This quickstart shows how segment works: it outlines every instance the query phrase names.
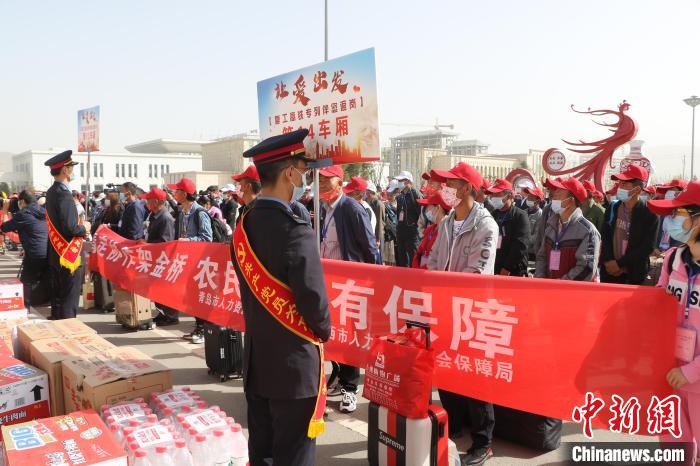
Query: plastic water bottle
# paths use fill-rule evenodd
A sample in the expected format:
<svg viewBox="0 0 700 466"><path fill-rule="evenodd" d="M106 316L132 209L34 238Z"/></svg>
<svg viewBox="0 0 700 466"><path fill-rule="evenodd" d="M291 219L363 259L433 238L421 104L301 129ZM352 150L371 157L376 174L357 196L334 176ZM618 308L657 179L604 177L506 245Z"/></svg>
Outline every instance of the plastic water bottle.
<svg viewBox="0 0 700 466"><path fill-rule="evenodd" d="M134 452L134 458L132 466L154 466L147 457L147 451L139 449Z"/></svg>
<svg viewBox="0 0 700 466"><path fill-rule="evenodd" d="M213 435L210 442L211 448L211 462L213 466L229 466L232 455L231 445L226 436L226 432L222 429L213 429Z"/></svg>
<svg viewBox="0 0 700 466"><path fill-rule="evenodd" d="M193 461L195 465L207 465L207 466L211 464L209 453L209 448L206 443L206 436L202 435L197 435L193 444L190 449L192 456Z"/></svg>
<svg viewBox="0 0 700 466"><path fill-rule="evenodd" d="M190 452L187 447L185 440L179 440L175 442L175 448L173 454L173 462L175 466L195 466L192 456Z"/></svg>
<svg viewBox="0 0 700 466"><path fill-rule="evenodd" d="M154 460L152 462L153 466L175 466L173 459L166 446L157 446L155 450Z"/></svg>
<svg viewBox="0 0 700 466"><path fill-rule="evenodd" d="M231 448L231 466L246 466L249 460L248 451L248 444L243 432L240 424L234 424L230 426L230 431L232 435Z"/></svg>

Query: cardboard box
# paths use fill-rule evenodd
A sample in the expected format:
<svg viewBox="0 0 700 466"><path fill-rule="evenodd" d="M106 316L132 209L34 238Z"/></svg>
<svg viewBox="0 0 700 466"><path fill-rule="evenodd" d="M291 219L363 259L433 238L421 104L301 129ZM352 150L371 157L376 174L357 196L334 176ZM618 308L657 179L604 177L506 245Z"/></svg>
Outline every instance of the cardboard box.
<svg viewBox="0 0 700 466"><path fill-rule="evenodd" d="M16 349L18 346L18 334L17 327L22 324L28 321L27 312L25 308L23 314L16 318L0 319L0 339L2 343L0 346L0 352L6 353L11 356L15 356ZM8 311L0 314L8 314L20 311ZM6 346L8 350L4 350Z"/></svg>
<svg viewBox="0 0 700 466"><path fill-rule="evenodd" d="M49 402L49 387L47 373L6 355L0 355L0 425L5 426L29 421L46 417L50 415Z"/></svg>
<svg viewBox="0 0 700 466"><path fill-rule="evenodd" d="M6 466L24 466L29 465L42 466L47 464L101 466L127 466L127 454L114 437L95 411L81 411L65 416L48 418L12 426L4 426L1 433L5 436L4 449Z"/></svg>
<svg viewBox="0 0 700 466"><path fill-rule="evenodd" d="M134 348L130 347L119 347L102 353L81 357L68 358L62 361L64 405L67 412L82 409L95 409L104 404L114 404L120 401L126 401L141 397L146 397L152 392L159 392L172 388L172 377L170 369Z"/></svg>
<svg viewBox="0 0 700 466"><path fill-rule="evenodd" d="M17 310L25 308L23 293L23 285L18 278L0 278L0 311L6 311Z"/></svg>
<svg viewBox="0 0 700 466"><path fill-rule="evenodd" d="M117 322L131 328L136 328L143 322L152 319L152 315L151 300L120 288L114 288L115 317Z"/></svg>
<svg viewBox="0 0 700 466"><path fill-rule="evenodd" d="M30 321L18 327L18 339L19 345L18 352L18 356L22 361L30 362L30 344L34 341L51 338L59 338L63 336L70 336L90 334L95 334L95 331L76 318L52 321Z"/></svg>
<svg viewBox="0 0 700 466"><path fill-rule="evenodd" d="M67 337L43 339L31 342L30 347L30 358L32 365L46 372L49 378L51 415L56 416L64 414L64 398L62 386L62 369L61 362L70 357L76 357L103 352L115 348L113 344L95 334L86 334Z"/></svg>

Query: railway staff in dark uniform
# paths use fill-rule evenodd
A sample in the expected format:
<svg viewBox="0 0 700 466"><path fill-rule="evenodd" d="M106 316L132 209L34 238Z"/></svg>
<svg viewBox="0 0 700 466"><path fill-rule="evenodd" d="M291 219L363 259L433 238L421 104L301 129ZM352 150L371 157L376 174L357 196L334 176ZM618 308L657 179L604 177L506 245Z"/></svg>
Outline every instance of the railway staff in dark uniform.
<svg viewBox="0 0 700 466"><path fill-rule="evenodd" d="M265 140L244 153L244 157L252 157L259 174L262 186L260 194L245 213L234 234L232 257L239 280L246 330L245 334L243 371L245 392L248 405L249 449L250 465L255 466L272 463L276 466L305 466L315 464L315 436L322 432L326 389L322 366L322 343L330 337L331 326L326 289L315 235L308 221L295 214L290 205L302 195L306 186L305 175L309 168L302 143L309 130L302 129ZM271 306L284 304L270 295L270 286L278 297L286 291L292 302L285 304L283 309L298 313L291 323L283 321L284 311L279 316ZM256 268L263 273L258 282ZM294 326L297 321L304 322L303 326Z"/></svg>
<svg viewBox="0 0 700 466"><path fill-rule="evenodd" d="M78 223L78 215L69 183L73 175L73 166L78 164L71 159L72 151L67 150L46 161L45 165L49 167L54 178L54 183L47 192L45 205L49 235L48 258L52 286L51 319L63 319L76 317L81 289L83 270L80 255L83 240L90 230L90 222Z"/></svg>

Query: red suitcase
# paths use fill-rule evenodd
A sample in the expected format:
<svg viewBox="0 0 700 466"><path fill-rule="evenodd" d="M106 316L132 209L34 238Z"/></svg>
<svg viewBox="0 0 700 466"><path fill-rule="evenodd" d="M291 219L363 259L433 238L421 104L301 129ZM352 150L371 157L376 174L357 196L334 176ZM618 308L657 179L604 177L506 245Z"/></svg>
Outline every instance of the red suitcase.
<svg viewBox="0 0 700 466"><path fill-rule="evenodd" d="M369 410L368 449L368 458L370 466L448 466L448 417L446 411L438 405L430 405L427 418L420 419L409 419L399 415L375 403L370 403Z"/></svg>

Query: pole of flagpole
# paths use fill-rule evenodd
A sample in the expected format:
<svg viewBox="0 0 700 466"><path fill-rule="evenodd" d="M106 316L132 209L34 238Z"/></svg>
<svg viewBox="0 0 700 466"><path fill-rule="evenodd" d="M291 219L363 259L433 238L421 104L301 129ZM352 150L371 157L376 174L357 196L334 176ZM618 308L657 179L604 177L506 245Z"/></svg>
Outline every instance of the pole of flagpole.
<svg viewBox="0 0 700 466"><path fill-rule="evenodd" d="M320 236L321 232L320 197L319 182L319 168L313 168L314 186L314 221L317 244L320 252L320 246L321 240ZM328 61L328 0L324 0L324 61Z"/></svg>
<svg viewBox="0 0 700 466"><path fill-rule="evenodd" d="M91 152L88 148L87 155L87 168L86 187L87 191L85 195L85 199L86 203L85 206L86 218L89 222L89 216L90 210L89 212L90 184L91 156Z"/></svg>

